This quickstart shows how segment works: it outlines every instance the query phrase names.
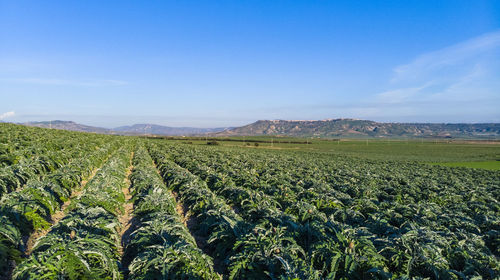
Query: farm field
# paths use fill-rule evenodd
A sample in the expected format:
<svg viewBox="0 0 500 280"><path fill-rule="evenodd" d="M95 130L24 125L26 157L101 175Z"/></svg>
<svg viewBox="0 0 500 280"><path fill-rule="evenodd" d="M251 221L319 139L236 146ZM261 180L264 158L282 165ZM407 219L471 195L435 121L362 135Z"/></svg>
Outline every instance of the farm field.
<svg viewBox="0 0 500 280"><path fill-rule="evenodd" d="M278 143L250 143L234 141L218 141L218 145L208 145L204 140L172 140L90 134L28 127L0 123L0 279L498 279L500 274L500 172L496 164L500 158L500 144L488 143L361 140L328 141L312 140L310 144Z"/></svg>
<svg viewBox="0 0 500 280"><path fill-rule="evenodd" d="M369 159L382 160L430 162L469 162L496 161L500 160L500 141L494 141L446 140L439 139L433 140L408 140L388 139L384 140L376 139L340 139L336 140L293 138L275 137L246 137L244 141L242 137L233 137L231 138L208 138L208 141L214 140L220 146L245 148L250 149L261 149L311 152L316 153L351 156ZM167 140L173 143L180 143L198 145L206 145L207 140L198 138L186 138L188 139ZM292 142L301 142L300 144Z"/></svg>
<svg viewBox="0 0 500 280"><path fill-rule="evenodd" d="M480 161L460 162L449 162L436 163L434 164L438 165L453 167L463 167L474 168L492 170L500 170L500 161L498 160L496 161Z"/></svg>

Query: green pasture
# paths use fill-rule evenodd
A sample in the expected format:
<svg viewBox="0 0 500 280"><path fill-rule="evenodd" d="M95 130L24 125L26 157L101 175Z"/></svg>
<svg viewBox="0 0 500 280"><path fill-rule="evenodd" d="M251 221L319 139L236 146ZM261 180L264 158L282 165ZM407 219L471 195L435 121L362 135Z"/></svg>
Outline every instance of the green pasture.
<svg viewBox="0 0 500 280"><path fill-rule="evenodd" d="M454 140L382 140L378 139L358 140L351 140L343 139L339 140L269 137L236 137L226 138L208 139L208 143L215 140L219 146L232 147L237 147L245 149L260 149L318 153L359 157L368 159L377 160L414 161L428 163L440 164L453 167L458 166L496 170L500 170L500 142L493 142ZM181 140L168 140L175 142L193 145L207 145L207 140L199 138L188 138ZM292 142L303 142L298 144Z"/></svg>

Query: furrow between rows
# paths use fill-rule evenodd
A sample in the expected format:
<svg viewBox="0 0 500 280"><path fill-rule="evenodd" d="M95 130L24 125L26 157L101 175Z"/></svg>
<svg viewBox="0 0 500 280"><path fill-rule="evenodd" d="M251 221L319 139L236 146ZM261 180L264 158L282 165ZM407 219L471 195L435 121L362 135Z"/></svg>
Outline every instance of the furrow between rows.
<svg viewBox="0 0 500 280"><path fill-rule="evenodd" d="M20 264L14 271L12 279L37 279L50 277L60 279L121 279L119 263L119 246L121 225L118 218L124 213L123 205L125 200L122 190L127 168L130 162L131 153L127 144L119 150L95 175L87 184L81 194L73 199L67 209L67 214L43 237L39 239L28 259Z"/></svg>
<svg viewBox="0 0 500 280"><path fill-rule="evenodd" d="M188 229L182 222L182 218L177 212L177 204L171 192L163 182L154 165L150 156L144 148L139 148L136 152L134 158L134 168L130 177L132 184L132 199L134 203L134 217L136 221L126 243L126 250L122 259L123 273L127 279L220 279L219 275L214 272L212 259L198 248L195 240Z"/></svg>

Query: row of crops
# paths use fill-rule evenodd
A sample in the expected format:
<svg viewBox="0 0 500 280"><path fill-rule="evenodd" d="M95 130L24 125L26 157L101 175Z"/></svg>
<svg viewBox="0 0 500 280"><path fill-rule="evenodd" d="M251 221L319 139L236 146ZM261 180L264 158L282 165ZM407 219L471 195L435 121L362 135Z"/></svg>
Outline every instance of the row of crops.
<svg viewBox="0 0 500 280"><path fill-rule="evenodd" d="M185 225L181 222L181 217L176 210L176 202L170 190L164 183L161 176L157 172L152 160L145 148L139 148L135 154L133 163L134 167L131 177L133 193L135 222L132 228L124 258L124 265L127 269L128 279L219 279L218 275L214 272L212 259L201 251Z"/></svg>
<svg viewBox="0 0 500 280"><path fill-rule="evenodd" d="M17 125L1 123L0 128L0 198L6 194L24 187L29 180L38 180L46 174L50 173L68 164L75 159L85 157L89 154L93 154L96 151L102 153L106 151L103 147L108 140L109 142L109 137L92 134L85 134L63 131L50 130L28 127L23 127L21 130Z"/></svg>
<svg viewBox="0 0 500 280"><path fill-rule="evenodd" d="M7 148L0 151L0 159L19 159L1 162L0 169L15 173L0 178L5 190L0 200L0 271L0 279L396 279L496 279L500 277L500 176L499 172L430 166L414 163L377 161L319 154L178 144L165 141L68 132L0 124L0 145ZM49 169L41 159L61 159ZM25 177L19 174L27 166L37 166ZM133 209L131 218L123 206L131 204ZM30 245L29 238L37 237L34 245ZM123 193L130 189L130 201Z"/></svg>
<svg viewBox="0 0 500 280"><path fill-rule="evenodd" d="M47 235L39 239L29 258L20 263L13 272L13 279L38 279L43 277L51 279L119 279L121 274L118 264L119 257L118 248L120 241L118 216L123 213L123 205L125 198L122 189L125 183L126 169L130 164L131 148L125 147L116 152L87 184L81 195L73 199L66 216L57 224L51 228Z"/></svg>
<svg viewBox="0 0 500 280"><path fill-rule="evenodd" d="M28 237L35 232L50 228L54 213L61 210L63 205L80 185L82 181L91 176L92 171L99 167L117 147L119 143L115 141L104 141L103 136L95 136L85 135L81 138L75 138L73 133L63 133L57 132L52 136L44 130L31 128L21 129L7 125L7 130L5 126L0 126L3 132L21 137L31 133L32 138L31 142L59 143L58 149L60 153L70 155L67 163L42 173L35 173L24 181L21 187L16 180L1 180L7 177L1 177L0 181L7 184L14 191L4 194L0 201L0 270L4 273L9 270L15 261L20 262L23 254L27 249ZM14 163L3 169L19 171L19 166L23 165L25 171L28 165L37 165L31 161L47 156L40 151L33 154L33 158L26 158L27 166L22 163ZM17 177L17 172L14 178L19 179L24 177ZM7 138L3 133L2 138Z"/></svg>
<svg viewBox="0 0 500 280"><path fill-rule="evenodd" d="M405 163L377 162L337 157L324 157L299 153L276 153L181 145L156 144L150 148L152 155L173 162L204 181L213 195L231 208L220 213L227 216L218 228L212 228L205 236L208 240L208 254L222 263L222 271L235 279L287 277L305 279L405 278L460 279L479 278L492 279L499 277L500 195L500 175L496 172L467 169L453 169ZM196 213L197 204L187 204L195 217L203 217L208 212ZM222 238L226 238L223 247L216 243ZM196 233L203 235L202 229L208 228L204 224ZM199 205L211 205L208 201L202 200ZM190 193L185 200L194 196Z"/></svg>

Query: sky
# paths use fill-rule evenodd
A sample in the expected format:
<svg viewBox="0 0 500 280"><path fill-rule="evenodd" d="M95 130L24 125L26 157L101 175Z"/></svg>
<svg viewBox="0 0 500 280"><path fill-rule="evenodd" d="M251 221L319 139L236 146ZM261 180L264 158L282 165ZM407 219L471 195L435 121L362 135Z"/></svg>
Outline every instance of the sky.
<svg viewBox="0 0 500 280"><path fill-rule="evenodd" d="M105 127L147 123L176 126L215 127L244 125L260 119L307 119L354 118L388 122L500 122L500 1L463 0L367 1L295 1L291 0L205 1L50 1L0 0L0 120L12 122L38 121L58 119Z"/></svg>

